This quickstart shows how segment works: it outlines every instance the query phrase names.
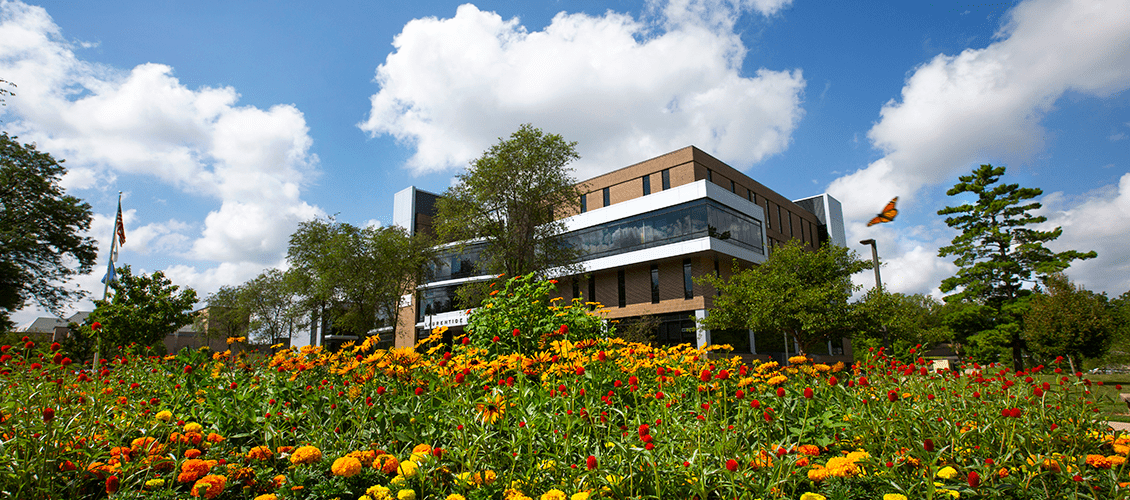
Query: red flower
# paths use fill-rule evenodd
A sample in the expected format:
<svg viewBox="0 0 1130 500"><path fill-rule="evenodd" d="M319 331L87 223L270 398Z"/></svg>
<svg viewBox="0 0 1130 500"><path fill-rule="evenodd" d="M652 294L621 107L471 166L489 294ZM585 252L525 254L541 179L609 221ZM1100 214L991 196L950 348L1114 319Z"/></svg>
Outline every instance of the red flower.
<svg viewBox="0 0 1130 500"><path fill-rule="evenodd" d="M899 398L898 392L895 390L892 390L888 391L888 398L890 402L896 402Z"/></svg>
<svg viewBox="0 0 1130 500"><path fill-rule="evenodd" d="M932 440L928 438L924 440L924 447L925 451L931 452L934 451L934 444Z"/></svg>
<svg viewBox="0 0 1130 500"><path fill-rule="evenodd" d="M93 331L97 331L101 329L102 325L98 322L96 321L91 324L91 328Z"/></svg>
<svg viewBox="0 0 1130 500"><path fill-rule="evenodd" d="M378 395L383 395L386 391L385 387L383 386L379 386L376 391Z"/></svg>
<svg viewBox="0 0 1130 500"><path fill-rule="evenodd" d="M980 481L979 474L975 471L970 471L967 477L967 482L970 487L975 489L979 487Z"/></svg>
<svg viewBox="0 0 1130 500"><path fill-rule="evenodd" d="M463 345L467 345L470 343L469 338L465 337L464 337L461 342Z"/></svg>
<svg viewBox="0 0 1130 500"><path fill-rule="evenodd" d="M743 390L742 389L738 389L735 394L735 397L738 399L743 399L745 394Z"/></svg>
<svg viewBox="0 0 1130 500"><path fill-rule="evenodd" d="M562 324L559 328L558 333L559 335L563 335L567 333L569 328L568 329L568 325L564 324Z"/></svg>
<svg viewBox="0 0 1130 500"><path fill-rule="evenodd" d="M653 449L654 449L654 444L649 442L645 444L645 449L649 451Z"/></svg>
<svg viewBox="0 0 1130 500"><path fill-rule="evenodd" d="M422 387L417 387L415 390L415 395L419 396L423 394L424 392L424 388Z"/></svg>
<svg viewBox="0 0 1130 500"><path fill-rule="evenodd" d="M728 461L727 459L725 466L727 470L731 472L735 472L736 471L738 467L738 463L737 461L733 459L729 459Z"/></svg>
<svg viewBox="0 0 1130 500"><path fill-rule="evenodd" d="M183 372L186 374L191 374L193 370L191 366L192 365L185 365L184 369L183 367Z"/></svg>
<svg viewBox="0 0 1130 500"><path fill-rule="evenodd" d="M500 339L500 337L496 335L492 337L492 342L498 342Z"/></svg>
<svg viewBox="0 0 1130 500"><path fill-rule="evenodd" d="M650 429L648 424L641 424L638 429L638 435L642 438L647 435L649 434Z"/></svg>
<svg viewBox="0 0 1130 500"><path fill-rule="evenodd" d="M586 458L586 466L588 470L593 470L597 468L597 460L595 456L591 455Z"/></svg>
<svg viewBox="0 0 1130 500"><path fill-rule="evenodd" d="M119 490L120 483L120 479L116 476L111 476L106 479L105 486L105 490L108 494L112 494Z"/></svg>
<svg viewBox="0 0 1130 500"><path fill-rule="evenodd" d="M575 370L576 375L580 376L584 376L585 371L583 366L577 366Z"/></svg>
<svg viewBox="0 0 1130 500"><path fill-rule="evenodd" d="M770 422L774 419L773 418L772 414L768 412L764 412L763 417L763 418L766 422Z"/></svg>
<svg viewBox="0 0 1130 500"><path fill-rule="evenodd" d="M25 349L31 349L33 348L35 344L31 341L27 341L25 344Z"/></svg>
<svg viewBox="0 0 1130 500"><path fill-rule="evenodd" d="M656 399L663 399L665 396L663 392L662 391L658 391L655 395Z"/></svg>
<svg viewBox="0 0 1130 500"><path fill-rule="evenodd" d="M61 344L57 343L59 342L55 342L50 345L50 351L53 352L57 351L61 348Z"/></svg>
<svg viewBox="0 0 1130 500"><path fill-rule="evenodd" d="M785 389L783 387L779 387L776 392L777 396L780 397L784 397L786 393Z"/></svg>
<svg viewBox="0 0 1130 500"><path fill-rule="evenodd" d="M49 422L53 420L55 415L55 410L52 408L44 408L42 411L42 416L44 423Z"/></svg>
<svg viewBox="0 0 1130 500"><path fill-rule="evenodd" d="M1082 482L1083 480L1082 476L1077 474L1075 475L1074 475L1072 479L1077 482Z"/></svg>
<svg viewBox="0 0 1130 500"><path fill-rule="evenodd" d="M803 392L803 396L807 399L812 399L814 394L812 388L808 388L806 387Z"/></svg>
<svg viewBox="0 0 1130 500"><path fill-rule="evenodd" d="M722 379L724 380L730 378L730 374L727 369L726 371L725 369L720 371L716 377L718 379Z"/></svg>
<svg viewBox="0 0 1130 500"><path fill-rule="evenodd" d="M700 380L703 382L708 382L712 379L712 374L709 370L705 369L701 372L700 376Z"/></svg>
<svg viewBox="0 0 1130 500"><path fill-rule="evenodd" d="M1020 418L1022 414L1022 410L1019 408L1013 408L1009 410L1009 416L1012 418Z"/></svg>
<svg viewBox="0 0 1130 500"><path fill-rule="evenodd" d="M838 379L834 376L830 376L828 380L828 384L829 386L833 386L837 385L838 381Z"/></svg>
<svg viewBox="0 0 1130 500"><path fill-rule="evenodd" d="M606 361L607 357L605 351L600 351L598 354L598 360L604 362L602 361Z"/></svg>
<svg viewBox="0 0 1130 500"><path fill-rule="evenodd" d="M517 328L515 328L512 332L512 336L514 337L518 337L520 334L520 330Z"/></svg>

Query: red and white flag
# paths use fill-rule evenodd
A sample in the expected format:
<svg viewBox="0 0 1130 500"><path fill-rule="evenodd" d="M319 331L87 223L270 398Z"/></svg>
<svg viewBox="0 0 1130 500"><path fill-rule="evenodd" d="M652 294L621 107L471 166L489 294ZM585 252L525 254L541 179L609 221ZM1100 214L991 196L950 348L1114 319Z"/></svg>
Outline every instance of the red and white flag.
<svg viewBox="0 0 1130 500"><path fill-rule="evenodd" d="M115 227L115 231L119 241L119 245L124 245L126 240L124 224L120 200L119 198L119 203L116 220Z"/></svg>

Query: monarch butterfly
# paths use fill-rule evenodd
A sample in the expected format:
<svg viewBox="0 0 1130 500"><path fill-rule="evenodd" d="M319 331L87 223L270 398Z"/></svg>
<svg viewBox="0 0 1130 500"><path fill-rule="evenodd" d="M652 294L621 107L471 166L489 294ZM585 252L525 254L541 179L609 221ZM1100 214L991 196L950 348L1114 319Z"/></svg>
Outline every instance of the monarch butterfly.
<svg viewBox="0 0 1130 500"><path fill-rule="evenodd" d="M887 204L879 214L868 222L867 226L869 227L876 224L890 222L897 216L898 210L895 208L898 197L896 196Z"/></svg>

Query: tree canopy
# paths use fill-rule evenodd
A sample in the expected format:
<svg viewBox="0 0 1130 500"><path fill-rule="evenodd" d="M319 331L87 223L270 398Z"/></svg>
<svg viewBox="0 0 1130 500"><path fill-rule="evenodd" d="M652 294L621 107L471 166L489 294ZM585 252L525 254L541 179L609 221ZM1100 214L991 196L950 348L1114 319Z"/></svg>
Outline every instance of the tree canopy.
<svg viewBox="0 0 1130 500"><path fill-rule="evenodd" d="M873 267L870 261L860 260L854 252L840 246L825 244L816 251L805 251L800 240L792 240L785 245L775 248L765 263L753 268L737 269L727 281L711 273L696 279L709 284L720 292L702 326L712 329L744 328L760 332L787 333L796 341L803 353L809 351L814 344L848 332L851 326L851 305L847 302L858 287L852 284L850 275Z"/></svg>
<svg viewBox="0 0 1130 500"><path fill-rule="evenodd" d="M439 237L446 241L485 240L486 246L480 266L489 273L517 276L563 266L576 260L576 251L561 242L558 237L566 227L555 215L578 210L581 193L576 187L569 164L579 158L575 142L568 142L559 135L545 133L529 124L524 124L507 139L502 139L470 164L466 172L457 176L457 184L446 191L436 204L435 228Z"/></svg>
<svg viewBox="0 0 1130 500"><path fill-rule="evenodd" d="M66 282L74 276L89 273L96 259L97 248L93 239L84 235L92 221L91 206L77 198L65 194L59 182L65 171L64 167L49 154L37 151L34 145L22 144L5 132L0 132L0 327L10 327L9 315L31 300L58 316L63 306L84 296L82 291L67 287Z"/></svg>
<svg viewBox="0 0 1130 500"><path fill-rule="evenodd" d="M993 311L994 320L988 331L979 333L980 340L1006 342L1011 351L1014 368L1020 370L1024 368L1023 354L1024 346L1021 321L1024 311L1024 298L1039 279L1064 270L1075 260L1093 258L1097 253L1071 250L1055 253L1043 245L1060 237L1062 228L1044 231L1032 227L1047 221L1046 217L1033 215L1032 211L1039 209L1042 204L1028 201L1042 194L1039 188L1022 188L1015 184L998 184L1006 168L982 165L970 175L959 177L959 182L946 193L951 196L959 196L967 193L976 196L976 202L942 208L937 214L947 215L946 224L961 231L949 245L939 249L939 257L955 256L954 263L959 269L956 275L942 280L941 291L948 294L946 301L968 301L987 306Z"/></svg>
<svg viewBox="0 0 1130 500"><path fill-rule="evenodd" d="M943 303L925 294L915 294L891 293L876 287L867 292L855 306L855 316L859 329L852 339L853 346L859 353L867 348L882 346L884 341L882 332L885 327L890 343L891 355L908 362L915 357L909 350L919 345L931 347L952 337L952 331L944 322Z"/></svg>
<svg viewBox="0 0 1130 500"><path fill-rule="evenodd" d="M173 333L182 327L193 323L192 309L197 300L197 293L191 288L182 289L172 283L160 270L148 275L133 275L129 265L117 269L117 279L110 284L114 292L110 300L96 300L94 311L87 317L86 324L100 323L103 345L127 345L133 342L143 346L153 346L163 341L166 335Z"/></svg>
<svg viewBox="0 0 1130 500"><path fill-rule="evenodd" d="M1104 355L1110 347L1113 335L1118 325L1116 311L1104 295L1095 293L1076 286L1063 274L1058 273L1048 277L1042 291L1032 296L1029 309L1024 316L1024 337L1030 350L1048 357L1069 356L1075 367L1082 367L1082 357L1096 358Z"/></svg>
<svg viewBox="0 0 1130 500"><path fill-rule="evenodd" d="M429 244L422 236L410 236L400 227L358 227L329 218L303 222L291 238L287 257L292 267L294 290L303 297L307 310L325 310L334 316L334 325L356 335L365 336L380 326L395 326L399 319L401 296L412 293L426 263L431 260L433 253Z"/></svg>

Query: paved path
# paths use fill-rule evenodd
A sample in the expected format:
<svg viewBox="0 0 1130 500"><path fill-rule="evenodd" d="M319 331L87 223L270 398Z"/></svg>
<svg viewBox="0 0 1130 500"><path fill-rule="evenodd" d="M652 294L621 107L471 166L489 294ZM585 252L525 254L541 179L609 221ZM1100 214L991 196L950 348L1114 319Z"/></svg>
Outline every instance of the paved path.
<svg viewBox="0 0 1130 500"><path fill-rule="evenodd" d="M1110 421L1112 422L1108 422L1108 425L1115 430L1122 431L1126 431L1130 430L1130 423L1122 422L1116 422Z"/></svg>

